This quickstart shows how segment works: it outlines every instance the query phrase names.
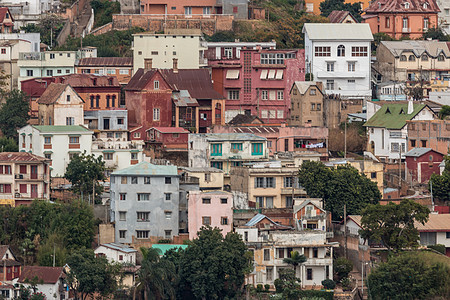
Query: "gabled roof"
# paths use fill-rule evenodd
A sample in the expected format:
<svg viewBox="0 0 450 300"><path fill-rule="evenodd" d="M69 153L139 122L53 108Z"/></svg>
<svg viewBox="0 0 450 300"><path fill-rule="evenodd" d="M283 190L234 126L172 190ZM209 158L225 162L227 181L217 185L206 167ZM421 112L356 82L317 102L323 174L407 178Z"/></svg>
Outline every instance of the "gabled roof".
<svg viewBox="0 0 450 300"><path fill-rule="evenodd" d="M73 133L78 132L83 133L88 132L93 133L92 131L81 125L33 125L32 127L36 129L42 133Z"/></svg>
<svg viewBox="0 0 450 300"><path fill-rule="evenodd" d="M84 58L80 59L77 65L77 66L82 67L91 67L89 66L96 67L132 67L133 65L133 58L131 57L87 57L89 58Z"/></svg>
<svg viewBox="0 0 450 300"><path fill-rule="evenodd" d="M50 161L42 157L38 156L34 154L26 152L0 152L0 162L41 162ZM1 247L10 247L8 246L0 246ZM0 252L0 258L1 256L1 250Z"/></svg>
<svg viewBox="0 0 450 300"><path fill-rule="evenodd" d="M417 222L416 221L415 225L419 232L450 232L450 214L431 214L430 213L428 222L423 225L421 223Z"/></svg>
<svg viewBox="0 0 450 300"><path fill-rule="evenodd" d="M6 13L9 13L10 20L11 19L14 23L14 19L11 13L10 13L9 8L5 7L0 7L0 23L4 23L3 22L6 16Z"/></svg>
<svg viewBox="0 0 450 300"><path fill-rule="evenodd" d="M145 131L150 131L148 130L153 129L162 133L189 133L189 131L183 128L179 127L153 127L148 129Z"/></svg>
<svg viewBox="0 0 450 300"><path fill-rule="evenodd" d="M308 199L304 201L299 205L298 206L294 206L294 214L298 212L299 210L303 209L306 205L310 204L315 206L315 207L319 209L323 212L326 213L326 212L323 208L319 207L316 203L313 202L313 199Z"/></svg>
<svg viewBox="0 0 450 300"><path fill-rule="evenodd" d="M342 23L346 17L350 15L350 17L355 21L353 22L358 23L357 21L349 11L344 11L334 10L329 14L328 18L330 21L330 23Z"/></svg>
<svg viewBox="0 0 450 300"><path fill-rule="evenodd" d="M282 226L281 225L272 220L268 217L265 215L258 213L258 214L254 216L251 220L247 222L244 226L254 226L258 224L258 223L264 219L266 219L268 220L275 225L280 226Z"/></svg>
<svg viewBox="0 0 450 300"><path fill-rule="evenodd" d="M11 250L9 245L0 245L0 258L1 260L8 250L10 250L10 251L13 256L13 257L7 259L10 260L16 260L16 258L12 251Z"/></svg>
<svg viewBox="0 0 450 300"><path fill-rule="evenodd" d="M112 175L143 175L164 176L177 176L178 174L176 166L155 165L145 161L130 167L120 170L113 172Z"/></svg>
<svg viewBox="0 0 450 300"><path fill-rule="evenodd" d="M38 100L37 103L40 104L51 104L55 103L59 99L61 95L68 87L71 89L78 95L72 88L69 84L55 83L51 83L44 92ZM81 97L79 97L82 102L84 102Z"/></svg>
<svg viewBox="0 0 450 300"><path fill-rule="evenodd" d="M350 215L346 217L348 218L346 219L349 219L355 222L355 224L361 228L362 228L361 223L362 216L360 215ZM343 223L343 222L344 221L340 222Z"/></svg>
<svg viewBox="0 0 450 300"><path fill-rule="evenodd" d="M376 0L378 1L373 1L369 7L364 10L367 14L384 13L422 13L441 12L435 0ZM409 8L405 5L405 3L409 3Z"/></svg>
<svg viewBox="0 0 450 300"><path fill-rule="evenodd" d="M405 156L414 157L419 157L431 151L442 154L436 151L431 148L413 148L405 154Z"/></svg>
<svg viewBox="0 0 450 300"><path fill-rule="evenodd" d="M294 83L294 87L295 85L302 96L303 95L307 92L309 88L313 86L317 88L322 95L323 93L321 88L320 88L318 83L314 81L295 81Z"/></svg>
<svg viewBox="0 0 450 300"><path fill-rule="evenodd" d="M363 126L370 127L377 127L391 129L402 129L406 125L406 121L414 118L418 113L428 105L415 103L413 105L413 112L410 114L407 113L408 109L408 103L392 103L390 104L386 104L381 107Z"/></svg>
<svg viewBox="0 0 450 300"><path fill-rule="evenodd" d="M137 252L137 250L129 247L123 244L115 243L107 243L105 244L101 244L97 249L102 246L108 248L122 252L127 253L133 253Z"/></svg>
<svg viewBox="0 0 450 300"><path fill-rule="evenodd" d="M250 124L256 123L260 124L264 123L258 116L242 114L237 114L232 120L228 122L228 125L233 125Z"/></svg>
<svg viewBox="0 0 450 300"><path fill-rule="evenodd" d="M354 41L352 40L373 41L373 36L369 24L352 24L320 23L305 23L303 29L303 33L307 33L310 40L335 40L344 41L349 40Z"/></svg>
<svg viewBox="0 0 450 300"><path fill-rule="evenodd" d="M407 54L412 52L416 57L421 57L425 53L433 57L438 57L442 52L446 57L450 57L450 50L446 42L434 41L405 40L403 41L381 41L381 45L385 46L392 54L395 57L400 57L403 53Z"/></svg>
<svg viewBox="0 0 450 300"><path fill-rule="evenodd" d="M63 271L63 267L53 267L31 266L24 266L21 274L18 280L19 283L25 283L32 280L36 277L38 278L38 282L42 282L45 284L54 284L61 278L65 278L65 274Z"/></svg>

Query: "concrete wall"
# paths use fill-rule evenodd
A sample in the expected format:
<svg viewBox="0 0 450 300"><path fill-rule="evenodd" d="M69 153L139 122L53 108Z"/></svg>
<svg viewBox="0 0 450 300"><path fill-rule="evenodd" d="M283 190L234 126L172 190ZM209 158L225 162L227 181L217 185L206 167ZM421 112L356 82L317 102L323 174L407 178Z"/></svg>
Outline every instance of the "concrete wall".
<svg viewBox="0 0 450 300"><path fill-rule="evenodd" d="M112 243L113 243L115 239L114 232L114 225L112 224L99 224L99 244Z"/></svg>
<svg viewBox="0 0 450 300"><path fill-rule="evenodd" d="M43 104L39 104L39 109L38 118L40 126L41 125L68 125L66 118L71 116L74 120L74 123L71 125L84 125L83 112L83 101L73 89L67 86L64 91L60 96L57 101L57 102L51 105ZM67 96L70 96L70 100L71 101L67 102ZM50 124L49 117L52 120Z"/></svg>

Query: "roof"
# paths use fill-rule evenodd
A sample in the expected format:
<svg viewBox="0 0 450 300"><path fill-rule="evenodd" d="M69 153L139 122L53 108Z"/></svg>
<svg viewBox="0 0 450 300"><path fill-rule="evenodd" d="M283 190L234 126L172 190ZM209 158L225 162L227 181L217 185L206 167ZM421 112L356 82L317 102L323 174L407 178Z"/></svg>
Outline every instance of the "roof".
<svg viewBox="0 0 450 300"><path fill-rule="evenodd" d="M346 217L348 218L347 219L353 220L360 228L361 226L361 222L362 216L360 215L350 215Z"/></svg>
<svg viewBox="0 0 450 300"><path fill-rule="evenodd" d="M300 94L304 95L311 86L314 86L323 94L321 89L317 83L318 82L312 81L295 81L294 84L297 88L300 93Z"/></svg>
<svg viewBox="0 0 450 300"><path fill-rule="evenodd" d="M140 163L124 169L113 172L112 175L139 175L170 176L174 176L178 175L177 168L176 166L155 165L145 161Z"/></svg>
<svg viewBox="0 0 450 300"><path fill-rule="evenodd" d="M373 36L369 24L357 24L353 23L351 24L346 23L342 24L330 23L305 23L303 29L303 33L307 33L310 40L338 40L342 41L347 40L358 40L373 41Z"/></svg>
<svg viewBox="0 0 450 300"><path fill-rule="evenodd" d="M334 10L329 14L328 18L330 21L330 23L342 23L347 16L350 15L351 18L357 23L356 19L351 15L349 11L342 11Z"/></svg>
<svg viewBox="0 0 450 300"><path fill-rule="evenodd" d="M184 167L180 168L188 172L195 173L221 173L225 172L223 170L211 167Z"/></svg>
<svg viewBox="0 0 450 300"><path fill-rule="evenodd" d="M376 1L373 1L371 5L363 11L367 13L392 13L396 12L407 13L413 13L422 12L420 13L441 12L435 0L407 0L409 1L401 0L380 0ZM409 3L409 9L403 4L407 2ZM428 4L425 6L424 4Z"/></svg>
<svg viewBox="0 0 450 300"><path fill-rule="evenodd" d="M382 41L381 45L385 46L392 54L393 56L398 57L404 52L413 53L417 57L421 57L425 53L433 57L437 57L439 54L443 53L446 57L450 57L450 51L448 46L446 42L434 41L406 40L403 41Z"/></svg>
<svg viewBox="0 0 450 300"><path fill-rule="evenodd" d="M90 74L67 74L69 75L58 76L54 77L55 82L60 83L65 83L70 84L73 88L90 87L97 87L120 88L121 86L116 76L105 76Z"/></svg>
<svg viewBox="0 0 450 300"><path fill-rule="evenodd" d="M82 67L89 66L96 67L133 67L133 58L131 57L87 57L89 58L84 58L80 59L77 65L77 66Z"/></svg>
<svg viewBox="0 0 450 300"><path fill-rule="evenodd" d="M50 161L43 157L30 153L26 152L0 152L0 162L41 162ZM0 252L0 257L1 255L1 250ZM6 247L4 246L0 246L1 247Z"/></svg>
<svg viewBox="0 0 450 300"><path fill-rule="evenodd" d="M258 213L258 214L254 216L251 220L246 223L245 226L254 226L264 219L266 218L271 222L278 225L278 224L269 218L265 215L261 214Z"/></svg>
<svg viewBox="0 0 450 300"><path fill-rule="evenodd" d="M413 148L404 155L406 156L415 157L419 157L433 150L434 149L428 148Z"/></svg>
<svg viewBox="0 0 450 300"><path fill-rule="evenodd" d="M254 123L255 119L258 123L264 123L258 116L242 114L237 114L232 120L228 122L229 125L233 125L248 124Z"/></svg>
<svg viewBox="0 0 450 300"><path fill-rule="evenodd" d="M383 105L363 126L370 127L380 127L390 129L401 129L406 125L406 121L412 119L423 109L428 106L424 104L413 103L413 111L411 114L407 114L408 108L408 103L392 103Z"/></svg>
<svg viewBox="0 0 450 300"><path fill-rule="evenodd" d="M189 246L188 245L170 244L154 244L153 243L152 248L158 249L161 251L161 255L164 255L166 251L173 249L185 249Z"/></svg>
<svg viewBox="0 0 450 300"><path fill-rule="evenodd" d="M312 199L307 199L301 203L301 204L297 206L295 204L294 209L294 214L296 213L307 205L310 204L314 205L316 207L322 211L322 212L326 212L326 211L315 203L314 200L323 200L320 198L314 198Z"/></svg>
<svg viewBox="0 0 450 300"><path fill-rule="evenodd" d="M253 134L247 133L203 133L201 134L192 134L197 136L201 136L205 138L209 141L215 142L216 141L266 141L266 138L260 137Z"/></svg>
<svg viewBox="0 0 450 300"><path fill-rule="evenodd" d="M429 215L429 219L428 222L423 225L421 223L417 222L416 221L415 225L419 232L445 232L450 231L450 214L433 214L433 213Z"/></svg>
<svg viewBox="0 0 450 300"><path fill-rule="evenodd" d="M9 245L0 245L0 259L4 256L9 248L10 248ZM1 152L0 154L2 154Z"/></svg>
<svg viewBox="0 0 450 300"><path fill-rule="evenodd" d="M138 251L134 249L127 246L123 244L115 243L107 243L105 244L101 244L97 249L102 246L105 247L115 250L120 251L126 253L134 253Z"/></svg>
<svg viewBox="0 0 450 300"><path fill-rule="evenodd" d="M45 284L55 284L60 278L64 278L66 276L63 272L63 267L53 267L31 266L24 266L22 270L21 274L18 280L19 283L25 283L30 280L36 277L38 278L38 282L42 281Z"/></svg>
<svg viewBox="0 0 450 300"><path fill-rule="evenodd" d="M157 130L158 131L162 133L189 133L189 131L183 128L179 127L153 127L148 129L147 130L147 131L151 129Z"/></svg>
<svg viewBox="0 0 450 300"><path fill-rule="evenodd" d="M56 102L58 100L61 95L69 85L68 84L56 83L51 83L46 89L39 99L38 99L37 103L42 104L52 104Z"/></svg>
<svg viewBox="0 0 450 300"><path fill-rule="evenodd" d="M178 91L174 91L172 94L172 98L174 102L175 106L183 107L190 106L199 106L199 105L196 99L192 98L188 91L186 90L182 90Z"/></svg>
<svg viewBox="0 0 450 300"><path fill-rule="evenodd" d="M171 69L157 69L145 70L140 68L131 79L125 89L126 90L134 90L138 91L144 89L145 87L156 72L159 72L165 80L174 91L187 90L191 97L198 99L224 99L221 94L214 90L210 74L208 69L180 69L176 72Z"/></svg>
<svg viewBox="0 0 450 300"><path fill-rule="evenodd" d="M35 126L31 126L36 129L42 133L75 133L73 132L81 133L85 133L83 132L89 133L87 132L92 133L92 131L81 125L33 125Z"/></svg>
<svg viewBox="0 0 450 300"><path fill-rule="evenodd" d="M12 15L9 11L9 8L5 7L0 7L0 23L4 23L2 22L4 21L7 11L9 14L10 19L14 22L14 19Z"/></svg>

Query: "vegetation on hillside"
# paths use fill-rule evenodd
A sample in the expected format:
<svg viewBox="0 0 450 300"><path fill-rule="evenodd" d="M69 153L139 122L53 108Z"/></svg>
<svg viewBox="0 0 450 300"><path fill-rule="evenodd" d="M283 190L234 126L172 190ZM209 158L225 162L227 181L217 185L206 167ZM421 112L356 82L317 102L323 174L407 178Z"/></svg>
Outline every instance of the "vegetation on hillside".
<svg viewBox="0 0 450 300"><path fill-rule="evenodd" d="M111 1L107 0L92 0L91 3L91 7L93 8L95 17L94 20L94 28L96 28L104 25L108 23L112 22L112 15L120 13L120 2Z"/></svg>
<svg viewBox="0 0 450 300"><path fill-rule="evenodd" d="M25 31L27 33L40 33L41 42L47 45L51 48L56 44L56 40L59 34L63 28L66 21L59 16L55 14L48 14L41 18L37 24L28 24L20 28L20 29Z"/></svg>

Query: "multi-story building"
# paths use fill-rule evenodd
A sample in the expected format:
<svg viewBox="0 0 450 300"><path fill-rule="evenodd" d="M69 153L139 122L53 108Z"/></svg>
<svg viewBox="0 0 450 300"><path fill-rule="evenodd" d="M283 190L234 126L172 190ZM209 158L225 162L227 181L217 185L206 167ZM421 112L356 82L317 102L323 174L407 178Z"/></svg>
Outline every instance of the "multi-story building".
<svg viewBox="0 0 450 300"><path fill-rule="evenodd" d="M440 10L440 13L438 14L440 27L448 36L450 33L450 4L448 1L444 0L436 0L436 2Z"/></svg>
<svg viewBox="0 0 450 300"><path fill-rule="evenodd" d="M321 14L320 5L324 0L305 0L305 9L307 13L312 13L315 15L319 15ZM358 3L361 5L362 10L368 7L369 7L370 1L371 0L346 0L343 2L351 4Z"/></svg>
<svg viewBox="0 0 450 300"><path fill-rule="evenodd" d="M407 146L408 150L418 147L425 148L430 148L437 152L445 154L449 153L450 145L450 120L444 120L434 119L436 120L420 121L417 120L407 121L407 133L408 139Z"/></svg>
<svg viewBox="0 0 450 300"><path fill-rule="evenodd" d="M47 12L53 8L55 8L60 4L52 0L32 0L28 1L14 0L8 0L6 1L2 1L1 5L9 8L15 20L14 25L14 29L18 30L22 27L28 24L36 24L40 19L41 15Z"/></svg>
<svg viewBox="0 0 450 300"><path fill-rule="evenodd" d="M102 75L115 76L118 80L121 85L126 85L132 77L133 71L133 57L87 57L85 58L81 58L75 65L75 73L82 74L89 74Z"/></svg>
<svg viewBox="0 0 450 300"><path fill-rule="evenodd" d="M39 125L84 125L83 116L83 106L84 102L69 84L51 83L42 95L37 101L38 106L38 115Z"/></svg>
<svg viewBox="0 0 450 300"><path fill-rule="evenodd" d="M179 178L176 166L168 166L156 165L146 162L142 162L138 164L112 173L110 178L111 184L111 221L115 223L115 242L120 243L130 244L148 241L156 242L160 239L171 239L178 234L179 222L178 224L179 214L178 208L179 202Z"/></svg>
<svg viewBox="0 0 450 300"><path fill-rule="evenodd" d="M238 114L249 114L257 116L266 123L283 123L288 117L291 101L289 92L295 80L304 80L304 49L285 49L281 50L271 49L263 49L258 45L252 49L234 47L215 47L224 53L216 56L217 58L208 60L208 64L212 69L212 77L215 90L222 94L226 99L226 122L230 121Z"/></svg>
<svg viewBox="0 0 450 300"><path fill-rule="evenodd" d="M0 67L4 74L10 76L7 80L3 81L6 85L4 88L8 90L11 90L18 87L18 79L20 70L17 63L19 58L19 52L29 51L31 43L29 41L21 40L0 40Z"/></svg>
<svg viewBox="0 0 450 300"><path fill-rule="evenodd" d="M372 2L369 7L364 10L365 13L363 17L365 23L369 24L372 33L384 33L395 39L398 39L406 37L412 39L422 38L424 32L431 28L438 27L438 14L440 10L435 0L429 0L425 1L417 0L411 0L407 1L401 0L381 0Z"/></svg>
<svg viewBox="0 0 450 300"><path fill-rule="evenodd" d="M189 167L213 167L223 170L227 176L232 166L241 166L245 163L268 160L267 139L253 134L243 133L206 133L201 134L189 134L189 149L188 153Z"/></svg>
<svg viewBox="0 0 450 300"><path fill-rule="evenodd" d="M184 172L183 175L186 178L197 178L199 185L199 190L204 191L223 190L224 186L224 174L223 170L211 167L183 167L182 170Z"/></svg>
<svg viewBox="0 0 450 300"><path fill-rule="evenodd" d="M368 100L372 97L371 86L371 78L370 74L371 66L371 43L373 37L368 24L328 24L306 23L303 28L303 32L305 35L305 57L306 73L310 73L315 81L322 81L326 94L339 94L341 98L362 99Z"/></svg>
<svg viewBox="0 0 450 300"><path fill-rule="evenodd" d="M46 158L51 161L51 177L63 177L67 166L70 160L73 155L83 153L85 150L87 154L91 154L92 142L92 136L93 132L86 128L80 125L61 126L51 125L27 125L19 130L19 150L35 154Z"/></svg>
<svg viewBox="0 0 450 300"><path fill-rule="evenodd" d="M232 231L233 219L233 197L231 193L223 191L211 191L207 192L199 191L190 191L188 201L189 239L193 239L197 237L197 233L202 226L206 226L217 227L222 230L224 237L227 233Z"/></svg>
<svg viewBox="0 0 450 300"><path fill-rule="evenodd" d="M46 200L50 200L50 160L27 152L0 152L0 204L13 206L24 205L30 205L33 200L37 199Z"/></svg>
<svg viewBox="0 0 450 300"><path fill-rule="evenodd" d="M147 130L146 141L147 144L151 145L153 149L158 150L163 150L168 152L187 151L188 145L188 137L190 132L184 128L174 127L153 127Z"/></svg>

